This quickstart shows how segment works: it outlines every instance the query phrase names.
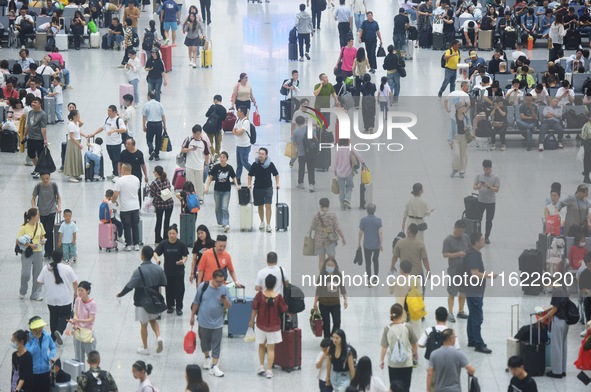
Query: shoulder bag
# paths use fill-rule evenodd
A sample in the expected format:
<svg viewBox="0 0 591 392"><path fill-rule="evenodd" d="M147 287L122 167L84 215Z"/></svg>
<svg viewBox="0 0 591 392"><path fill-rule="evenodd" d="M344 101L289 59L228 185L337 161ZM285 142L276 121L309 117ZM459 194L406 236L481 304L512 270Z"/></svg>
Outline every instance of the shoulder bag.
<svg viewBox="0 0 591 392"><path fill-rule="evenodd" d="M334 69L334 75L337 76L341 75L342 73L342 60L344 51L344 47L342 48L341 48L339 60L337 65Z"/></svg>
<svg viewBox="0 0 591 392"><path fill-rule="evenodd" d="M79 341L83 343L90 343L94 342L93 330L88 328L80 327L76 327L74 334L74 338ZM81 299L80 298L78 304L76 307L76 316L79 316L80 312L80 303Z"/></svg>
<svg viewBox="0 0 591 392"><path fill-rule="evenodd" d="M302 290L298 287L286 282L284 276L283 270L281 266L280 268L282 280L284 287L283 292L283 296L285 301L288 306L288 312L294 314L299 313L305 310L304 294Z"/></svg>
<svg viewBox="0 0 591 392"><path fill-rule="evenodd" d="M303 252L303 256L315 256L315 241L313 237L311 232L307 232L309 233L304 237Z"/></svg>
<svg viewBox="0 0 591 392"><path fill-rule="evenodd" d="M164 298L157 289L146 285L145 279L142 271L140 266L138 268L143 288L144 293L143 297L141 301L141 305L147 313L152 314L159 314L163 312L167 309L167 306Z"/></svg>
<svg viewBox="0 0 591 392"><path fill-rule="evenodd" d="M359 160L357 156L354 152L350 152L350 160L353 171L357 172L360 166L360 164Z"/></svg>
<svg viewBox="0 0 591 392"><path fill-rule="evenodd" d="M33 248L29 246L28 245L24 252L25 257L28 258L32 256L34 251L33 252ZM34 230L33 237L31 238L31 242L32 244L35 238L39 223L37 223Z"/></svg>
<svg viewBox="0 0 591 392"><path fill-rule="evenodd" d="M171 199L172 197L172 193L170 187L166 188L163 189L159 187L160 189L160 197L162 200L163 201L167 201Z"/></svg>
<svg viewBox="0 0 591 392"><path fill-rule="evenodd" d="M184 168L185 168L186 162L186 153L184 153L180 152L176 157L176 162L177 166ZM181 148L188 148L188 147L190 143L190 137L187 137L182 144Z"/></svg>
<svg viewBox="0 0 591 392"><path fill-rule="evenodd" d="M219 262L215 249L212 249L218 268L219 269L223 271L224 275L224 279L227 280L228 278L228 271L227 267L224 267L222 268Z"/></svg>
<svg viewBox="0 0 591 392"><path fill-rule="evenodd" d="M326 234L328 238L331 243L333 242L337 243L339 238L337 233L334 230L329 232L326 227L322 218L320 212L318 214L318 218L321 224L323 232Z"/></svg>

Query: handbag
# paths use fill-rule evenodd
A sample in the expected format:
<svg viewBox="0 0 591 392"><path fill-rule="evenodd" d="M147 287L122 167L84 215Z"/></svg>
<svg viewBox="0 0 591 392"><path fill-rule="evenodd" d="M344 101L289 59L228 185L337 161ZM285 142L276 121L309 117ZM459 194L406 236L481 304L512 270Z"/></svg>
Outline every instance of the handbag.
<svg viewBox="0 0 591 392"><path fill-rule="evenodd" d="M427 230L428 227L426 222L422 222L417 225L417 229L420 231L424 231Z"/></svg>
<svg viewBox="0 0 591 392"><path fill-rule="evenodd" d="M354 258L354 264L364 265L363 264L363 258L362 251L361 247L358 247Z"/></svg>
<svg viewBox="0 0 591 392"><path fill-rule="evenodd" d="M435 20L433 23L433 27L432 31L435 35L435 33L442 34L443 32L443 21L441 20Z"/></svg>
<svg viewBox="0 0 591 392"><path fill-rule="evenodd" d="M172 193L169 187L164 189L161 189L160 194L160 198L164 201L170 200L172 197Z"/></svg>
<svg viewBox="0 0 591 392"><path fill-rule="evenodd" d="M200 36L198 39L198 46L204 47L206 42L206 40L204 36Z"/></svg>
<svg viewBox="0 0 591 392"><path fill-rule="evenodd" d="M180 152L176 157L176 162L177 166L184 168L185 168L186 162L186 153L184 153ZM183 143L181 148L187 148L190 143L190 137L187 137Z"/></svg>
<svg viewBox="0 0 591 392"><path fill-rule="evenodd" d="M311 232L309 232L304 238L303 251L303 255L306 256L315 256L315 243L314 239L311 234Z"/></svg>
<svg viewBox="0 0 591 392"><path fill-rule="evenodd" d="M370 171L365 164L362 165L361 176L361 184L366 185L370 184L372 180L372 176Z"/></svg>
<svg viewBox="0 0 591 392"><path fill-rule="evenodd" d="M331 192L338 195L340 192L339 184L337 179L335 178L333 178L331 184Z"/></svg>
<svg viewBox="0 0 591 392"><path fill-rule="evenodd" d="M328 232L324 224L324 222L319 211L318 215L318 219L319 219L323 230L327 235L327 237L331 243L334 242L338 242L339 236L338 238L338 234L334 231L332 231Z"/></svg>
<svg viewBox="0 0 591 392"><path fill-rule="evenodd" d="M344 46L341 50L338 63L334 69L334 75L336 76L340 76L342 73L342 58L344 50Z"/></svg>
<svg viewBox="0 0 591 392"><path fill-rule="evenodd" d="M319 337L323 336L323 320L321 314L318 309L313 309L311 310L310 321L310 325L314 336Z"/></svg>
<svg viewBox="0 0 591 392"><path fill-rule="evenodd" d="M352 169L356 172L359 168L360 167L360 163L358 158L356 154L352 152L350 152L350 160Z"/></svg>
<svg viewBox="0 0 591 392"><path fill-rule="evenodd" d="M253 122L254 126L260 126L261 124L261 120L260 115L257 108L257 110L253 113Z"/></svg>
<svg viewBox="0 0 591 392"><path fill-rule="evenodd" d="M92 33L94 33L98 32L98 28L96 24L93 20L90 20L87 24L88 30Z"/></svg>
<svg viewBox="0 0 591 392"><path fill-rule="evenodd" d="M376 56L377 57L385 57L386 55L385 51L382 45L380 45L377 51Z"/></svg>
<svg viewBox="0 0 591 392"><path fill-rule="evenodd" d="M52 158L49 148L45 147L42 151L38 159L37 165L34 172L43 173L52 173L56 171L56 166Z"/></svg>
<svg viewBox="0 0 591 392"><path fill-rule="evenodd" d="M33 248L29 246L27 246L24 252L24 256L27 258L31 257L33 254ZM34 240L38 227L39 223L37 223L34 231L33 236L31 239L31 244Z"/></svg>
<svg viewBox="0 0 591 392"><path fill-rule="evenodd" d="M164 152L168 152L172 151L172 147L169 136L168 135L166 131L164 131L162 138L162 142L160 151Z"/></svg>
<svg viewBox="0 0 591 392"><path fill-rule="evenodd" d="M188 354L193 354L196 348L196 341L197 337L195 332L191 329L192 330L188 331L184 338L184 342L183 345L184 351Z"/></svg>
<svg viewBox="0 0 591 392"><path fill-rule="evenodd" d="M93 343L94 341L93 330L89 328L80 327L76 327L75 331L74 332L74 338L79 341L83 343ZM77 302L76 311L76 315L80 314L79 313L80 303L81 299Z"/></svg>
<svg viewBox="0 0 591 392"><path fill-rule="evenodd" d="M405 67L400 67L398 70L399 75L403 78L407 76L407 71L406 73Z"/></svg>
<svg viewBox="0 0 591 392"><path fill-rule="evenodd" d="M147 286L145 280L141 267L138 267L139 272L141 280L143 287L144 293L143 297L141 301L141 305L147 313L152 314L159 314L163 312L167 309L167 306L164 298L157 289Z"/></svg>
<svg viewBox="0 0 591 392"><path fill-rule="evenodd" d="M465 132L466 143L470 144L472 140L473 141L475 137L473 133L471 131L467 130Z"/></svg>
<svg viewBox="0 0 591 392"><path fill-rule="evenodd" d="M292 159L297 158L297 145L290 141L288 143L287 141L286 147L284 153L285 156Z"/></svg>

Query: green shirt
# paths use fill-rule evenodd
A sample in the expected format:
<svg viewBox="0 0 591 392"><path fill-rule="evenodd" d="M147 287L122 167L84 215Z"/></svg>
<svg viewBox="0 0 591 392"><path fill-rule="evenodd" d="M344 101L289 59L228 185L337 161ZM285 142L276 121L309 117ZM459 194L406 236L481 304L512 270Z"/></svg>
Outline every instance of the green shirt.
<svg viewBox="0 0 591 392"><path fill-rule="evenodd" d="M586 124L582 127L581 138L581 139L586 140L591 139L591 122L589 121L585 123Z"/></svg>
<svg viewBox="0 0 591 392"><path fill-rule="evenodd" d="M98 376L101 372L101 368L90 368L88 372L84 372L78 377L77 381L78 385L76 391L77 392L86 392L89 381L89 372L96 378L103 377L103 375ZM115 381L110 373L105 371L104 376L106 380L101 379L101 383L106 382L109 384L108 391L116 391L118 388Z"/></svg>
<svg viewBox="0 0 591 392"><path fill-rule="evenodd" d="M314 109L326 108L330 108L330 98L335 92L333 85L331 83L327 83L326 85L321 88L320 93L316 97L314 105ZM320 82L313 87L315 92L320 86Z"/></svg>

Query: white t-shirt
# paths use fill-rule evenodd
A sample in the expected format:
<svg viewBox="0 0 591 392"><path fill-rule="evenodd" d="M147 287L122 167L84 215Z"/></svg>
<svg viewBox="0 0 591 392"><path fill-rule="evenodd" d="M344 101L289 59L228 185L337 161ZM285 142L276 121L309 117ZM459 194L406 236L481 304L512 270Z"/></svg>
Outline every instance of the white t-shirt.
<svg viewBox="0 0 591 392"><path fill-rule="evenodd" d="M62 87L59 85L54 85L53 88L53 92L57 94L54 96L56 101L56 105L58 105L63 104L63 100Z"/></svg>
<svg viewBox="0 0 591 392"><path fill-rule="evenodd" d="M102 146L95 143L91 143L90 149L90 153L95 154L93 155L101 156L102 154Z"/></svg>
<svg viewBox="0 0 591 392"><path fill-rule="evenodd" d="M207 151L209 156L209 149L204 139L196 140L192 137L187 148L191 149L195 148L197 149L189 151L186 155L186 168L197 170L204 170L205 158L205 152Z"/></svg>
<svg viewBox="0 0 591 392"><path fill-rule="evenodd" d="M383 90L380 90L380 88L378 88L379 100L381 102L389 102L389 98L391 90L388 84L385 84Z"/></svg>
<svg viewBox="0 0 591 392"><path fill-rule="evenodd" d="M513 51L511 55L513 61L516 62L519 57L524 56L526 58L528 58L527 54L521 51Z"/></svg>
<svg viewBox="0 0 591 392"><path fill-rule="evenodd" d="M135 124L136 120L136 111L134 107L132 106L128 106L123 113L122 118L125 122L125 124L127 128L127 132L130 137L134 137L134 133L136 128Z"/></svg>
<svg viewBox="0 0 591 392"><path fill-rule="evenodd" d="M317 379L322 381L326 381L326 374L327 376L326 367L326 360L330 360L327 356L323 362L321 367L317 370ZM318 355L314 364L315 365L320 361L324 353L321 351Z"/></svg>
<svg viewBox="0 0 591 392"><path fill-rule="evenodd" d="M108 117L102 127L104 131L119 129L127 129L123 120L117 116L113 118ZM121 134L119 133L114 133L106 136L106 145L119 145L122 143Z"/></svg>
<svg viewBox="0 0 591 392"><path fill-rule="evenodd" d="M33 94L35 97L42 98L42 94L40 89L36 88L34 92L31 88L27 88L26 90L27 94Z"/></svg>
<svg viewBox="0 0 591 392"><path fill-rule="evenodd" d="M72 284L73 282L77 281L77 276L70 266L62 264L58 264L57 266L60 276L64 282L60 284L56 284L53 270L50 269L50 265L46 265L42 270L37 279L38 282L45 285L45 297L47 305L56 306L63 306L71 304L73 302L74 294Z"/></svg>
<svg viewBox="0 0 591 392"><path fill-rule="evenodd" d="M427 343L428 336L432 331L432 327L430 327L425 329L425 330L420 336L417 343L419 347L425 347ZM434 326L437 331L441 332L448 328L447 326L440 325L436 325ZM457 350L461 349L457 338L454 346Z"/></svg>
<svg viewBox="0 0 591 392"><path fill-rule="evenodd" d="M566 96L565 98L559 99L558 105L560 106L564 106L570 103L570 102ZM564 94L566 90L564 87L560 87L557 91L555 97L560 97ZM574 99L575 95L574 89L570 88L568 90L568 95Z"/></svg>
<svg viewBox="0 0 591 392"><path fill-rule="evenodd" d="M42 65L37 68L37 73L40 75L53 75L54 73L53 69L50 67L46 65Z"/></svg>
<svg viewBox="0 0 591 392"><path fill-rule="evenodd" d="M277 265L272 266L268 266L258 271L255 281L255 286L261 286L264 290L265 286L265 278L270 274L275 276L277 280L274 290L275 293L283 295L283 289L284 287L282 279L280 267ZM285 268L281 267L283 271L284 278L289 281L289 277Z"/></svg>
<svg viewBox="0 0 591 392"><path fill-rule="evenodd" d="M81 138L80 131L80 127L75 122L71 121L68 125L68 132L71 133L69 134L74 133L74 139L76 140L80 140Z"/></svg>
<svg viewBox="0 0 591 392"><path fill-rule="evenodd" d="M138 385L137 392L153 392L155 391L151 382L147 377L145 380Z"/></svg>
<svg viewBox="0 0 591 392"><path fill-rule="evenodd" d="M134 60L130 59L129 58L128 63L131 67L127 69L128 80L131 81L136 79L140 79L141 73L141 64L139 59L137 55ZM134 101L137 101L138 97L134 97Z"/></svg>
<svg viewBox="0 0 591 392"><path fill-rule="evenodd" d="M113 189L115 191L119 191L118 204L119 202L119 211L124 212L138 210L140 209L140 206L138 196L138 191L140 188L140 181L136 176L129 174L131 175L125 175L117 179Z"/></svg>
<svg viewBox="0 0 591 392"><path fill-rule="evenodd" d="M467 20L463 22L462 29L465 33L466 32L470 31L468 24L471 22L475 23L474 24L473 30L474 32L478 32L479 31L477 21Z"/></svg>
<svg viewBox="0 0 591 392"><path fill-rule="evenodd" d="M237 119L235 126L235 128L242 129L246 130L241 135L237 135L235 140L237 141L235 142L237 147L249 147L251 146L250 139L247 133L246 132L250 133L250 124L249 120L245 117L243 120Z"/></svg>

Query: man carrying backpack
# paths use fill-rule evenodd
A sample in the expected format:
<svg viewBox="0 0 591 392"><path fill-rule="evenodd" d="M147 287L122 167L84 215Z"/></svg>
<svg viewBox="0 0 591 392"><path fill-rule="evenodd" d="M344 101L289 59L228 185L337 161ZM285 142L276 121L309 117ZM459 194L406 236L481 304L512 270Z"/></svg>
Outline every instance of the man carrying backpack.
<svg viewBox="0 0 591 392"><path fill-rule="evenodd" d="M436 325L430 327L426 329L417 342L418 346L425 349L424 357L428 360L430 359L431 353L442 346L442 332L447 329L448 310L444 307L438 307L435 312ZM459 342L455 339L454 340L453 347L459 351L460 348Z"/></svg>
<svg viewBox="0 0 591 392"><path fill-rule="evenodd" d="M118 390L117 384L111 374L107 371L101 370L99 366L100 364L100 354L96 351L92 351L88 353L87 362L89 366L89 370L81 374L78 378L78 386L75 392L117 392Z"/></svg>
<svg viewBox="0 0 591 392"><path fill-rule="evenodd" d="M460 42L458 40L454 40L451 44L449 49L445 52L440 63L445 70L445 75L444 80L438 92L438 95L440 98L449 84L450 92L453 92L455 90L455 86L457 67L460 60L460 54L459 50L460 46Z"/></svg>
<svg viewBox="0 0 591 392"><path fill-rule="evenodd" d="M213 159L214 163L219 159L219 155L222 151L221 146L223 134L222 127L222 122L226 117L227 111L221 103L222 101L222 95L216 94L213 98L214 103L209 108L206 113L207 120L202 129L205 131L211 142L211 152L215 154Z"/></svg>

